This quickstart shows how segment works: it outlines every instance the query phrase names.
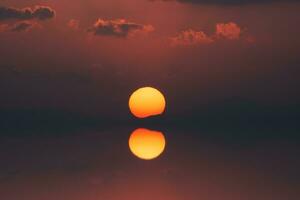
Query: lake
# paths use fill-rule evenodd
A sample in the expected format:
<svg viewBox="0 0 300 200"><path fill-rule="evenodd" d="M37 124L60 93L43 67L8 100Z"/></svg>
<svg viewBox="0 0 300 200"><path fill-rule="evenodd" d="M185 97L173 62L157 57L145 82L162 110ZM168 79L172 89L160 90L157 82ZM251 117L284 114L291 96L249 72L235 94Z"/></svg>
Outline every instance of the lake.
<svg viewBox="0 0 300 200"><path fill-rule="evenodd" d="M164 135L166 142L165 150L156 158L152 160L143 160L135 156L130 150L128 144L129 137L136 128L128 127L103 130L80 130L60 132L38 132L14 135L4 134L0 141L0 199L7 200L119 200L227 200L294 200L299 199L300 193L300 142L297 138L290 135L286 137L284 132L271 134L258 131L254 134L248 131L237 133L226 131L219 133L204 132L199 129L170 129L160 130Z"/></svg>

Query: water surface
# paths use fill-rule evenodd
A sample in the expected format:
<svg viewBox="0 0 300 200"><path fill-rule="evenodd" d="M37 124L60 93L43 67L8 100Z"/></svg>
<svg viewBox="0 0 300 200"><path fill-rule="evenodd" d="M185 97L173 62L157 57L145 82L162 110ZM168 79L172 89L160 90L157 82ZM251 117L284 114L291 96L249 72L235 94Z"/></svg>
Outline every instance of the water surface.
<svg viewBox="0 0 300 200"><path fill-rule="evenodd" d="M254 138L249 134L240 137L227 132L219 134L211 134L196 130L173 129L167 130L162 130L166 140L166 148L160 156L152 160L141 160L130 152L128 145L128 140L134 128L125 128L123 129L67 132L62 134L40 133L2 137L0 141L0 199L7 200L125 200L236 200L294 200L299 199L300 193L300 156L300 141L295 137L274 137L270 134L264 137L256 136L264 133L256 132Z"/></svg>

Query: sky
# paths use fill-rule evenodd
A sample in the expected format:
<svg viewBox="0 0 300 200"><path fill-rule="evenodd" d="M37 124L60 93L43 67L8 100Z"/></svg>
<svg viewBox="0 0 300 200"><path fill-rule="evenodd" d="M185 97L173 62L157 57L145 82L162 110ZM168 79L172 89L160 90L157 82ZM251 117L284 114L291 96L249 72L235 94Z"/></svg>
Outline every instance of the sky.
<svg viewBox="0 0 300 200"><path fill-rule="evenodd" d="M299 199L299 158L300 80L299 76L300 56L300 0L72 0L0 0L0 199L11 200L22 199L26 200L55 199L71 200L118 199L168 199L238 200L245 199L266 200ZM137 89L146 86L156 87L165 95L166 109L162 116L142 120L134 118L128 107L129 96ZM161 132L166 140L165 150L158 158L151 161L140 160L129 151L128 140L133 131L139 127Z"/></svg>
<svg viewBox="0 0 300 200"><path fill-rule="evenodd" d="M196 115L202 112L206 114L218 109L217 115L224 114L222 110L237 112L250 112L255 116L265 112L276 113L281 117L299 115L299 88L300 40L299 15L300 5L298 0L285 1L281 0L181 0L175 1L151 0L76 0L72 1L64 0L59 1L49 0L0 0L0 110L10 112L40 111L51 112L69 112L87 116L100 116L104 118L126 118L130 115L128 108L128 98L135 89L145 86L153 86L162 91L167 101L166 115L171 118Z"/></svg>

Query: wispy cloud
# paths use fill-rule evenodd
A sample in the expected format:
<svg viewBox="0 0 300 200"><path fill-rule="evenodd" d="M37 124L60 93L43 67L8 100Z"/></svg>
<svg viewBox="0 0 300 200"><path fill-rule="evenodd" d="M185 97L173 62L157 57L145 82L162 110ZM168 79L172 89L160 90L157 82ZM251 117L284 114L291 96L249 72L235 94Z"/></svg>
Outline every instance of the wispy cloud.
<svg viewBox="0 0 300 200"><path fill-rule="evenodd" d="M18 22L14 24L10 25L8 24L4 24L0 25L0 32L24 32L29 30L38 24L30 21L21 21L19 22Z"/></svg>
<svg viewBox="0 0 300 200"><path fill-rule="evenodd" d="M93 26L94 27L89 28L88 31L93 33L94 35L103 36L126 37L131 36L139 32L146 33L153 31L154 29L152 25L145 25L132 22L130 22L124 19L106 20L102 19L98 19Z"/></svg>
<svg viewBox="0 0 300 200"><path fill-rule="evenodd" d="M184 30L178 33L174 36L170 38L171 44L172 46L185 45L194 45L207 44L211 44L220 40L239 40L241 39L247 42L251 42L251 43L255 42L254 37L248 35L244 37L242 29L240 26L233 22L228 22L230 23L220 23L216 24L216 28L214 33L211 35L207 35L205 32L201 31L197 31L192 29Z"/></svg>
<svg viewBox="0 0 300 200"><path fill-rule="evenodd" d="M73 19L69 20L69 22L67 24L67 25L70 29L77 30L78 30L80 25L80 21L75 19Z"/></svg>
<svg viewBox="0 0 300 200"><path fill-rule="evenodd" d="M209 44L213 42L214 42L214 40L208 36L202 31L197 31L190 29L186 30L184 30L179 33L175 36L170 38L171 42L171 45L175 46L180 45L188 45L205 44Z"/></svg>

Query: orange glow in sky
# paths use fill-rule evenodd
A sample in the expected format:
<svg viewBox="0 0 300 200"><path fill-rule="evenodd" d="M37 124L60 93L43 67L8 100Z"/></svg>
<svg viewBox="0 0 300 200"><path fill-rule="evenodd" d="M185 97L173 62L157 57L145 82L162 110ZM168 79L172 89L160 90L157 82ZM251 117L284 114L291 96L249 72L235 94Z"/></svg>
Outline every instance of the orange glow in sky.
<svg viewBox="0 0 300 200"><path fill-rule="evenodd" d="M147 129L141 128L137 128L139 129L134 130L130 136L129 141L129 147L132 153L139 158L147 160L149 160L153 159L157 157L164 151L166 143L165 138L162 132L149 130Z"/></svg>
<svg viewBox="0 0 300 200"><path fill-rule="evenodd" d="M166 103L165 99L162 93L158 90L154 88L150 87L144 87L135 91L130 97L129 102L129 106L131 113L135 116L139 118L145 118L151 116L158 115L163 113L165 109Z"/></svg>

